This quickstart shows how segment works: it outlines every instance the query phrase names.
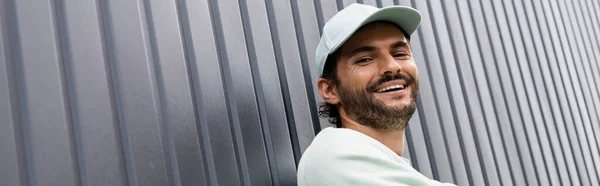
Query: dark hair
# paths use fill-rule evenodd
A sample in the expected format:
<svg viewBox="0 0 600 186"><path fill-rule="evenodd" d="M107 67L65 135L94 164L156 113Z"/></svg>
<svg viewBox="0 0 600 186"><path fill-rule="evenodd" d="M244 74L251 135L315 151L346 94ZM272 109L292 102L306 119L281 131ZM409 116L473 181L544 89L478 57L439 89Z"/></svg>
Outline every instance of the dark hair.
<svg viewBox="0 0 600 186"><path fill-rule="evenodd" d="M325 62L324 68L320 78L323 78L329 81L329 83L338 86L340 81L337 74L337 60L339 56L337 49L336 51L329 55L328 56ZM330 123L335 125L337 128L341 128L341 124L339 110L338 105L331 104L324 101L324 102L320 103L318 113L319 117L327 118ZM406 31L396 24L392 22L386 21L382 22L387 22L395 26L401 30L406 39L410 42L410 35Z"/></svg>
<svg viewBox="0 0 600 186"><path fill-rule="evenodd" d="M337 56L338 58L337 51L327 56L323 71L321 77L327 80L330 84L337 85L339 84L339 81L337 73ZM330 123L335 125L336 127L341 128L340 116L338 106L324 101L324 102L320 103L318 113L319 117L327 118Z"/></svg>

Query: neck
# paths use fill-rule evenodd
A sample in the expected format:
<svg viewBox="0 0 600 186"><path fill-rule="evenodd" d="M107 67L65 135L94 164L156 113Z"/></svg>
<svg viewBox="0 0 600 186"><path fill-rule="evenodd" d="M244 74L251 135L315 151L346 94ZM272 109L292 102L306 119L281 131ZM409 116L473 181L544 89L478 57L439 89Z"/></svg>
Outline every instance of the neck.
<svg viewBox="0 0 600 186"><path fill-rule="evenodd" d="M381 130L375 129L359 123L351 119L344 114L340 112L340 116L342 127L354 130L362 133L380 142L390 149L395 153L400 156L402 156L404 148L404 141L405 129L395 130Z"/></svg>

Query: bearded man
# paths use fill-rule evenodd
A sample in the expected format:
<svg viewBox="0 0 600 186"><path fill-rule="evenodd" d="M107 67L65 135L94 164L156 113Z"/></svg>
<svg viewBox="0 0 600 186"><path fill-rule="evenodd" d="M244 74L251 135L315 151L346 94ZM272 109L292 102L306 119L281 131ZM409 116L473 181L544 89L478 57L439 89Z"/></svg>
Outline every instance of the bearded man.
<svg viewBox="0 0 600 186"><path fill-rule="evenodd" d="M334 15L325 25L316 53L316 61L320 76L317 82L319 92L325 102L319 106L319 115L326 118L337 127L323 129L314 139L301 158L298 169L298 186L353 185L383 185L387 186L404 185L453 185L429 179L414 169L406 158L402 157L404 147L405 129L416 108L419 88L419 74L411 51L410 36L419 26L421 18L419 11L409 7L397 6L386 7L381 9L367 5L353 4Z"/></svg>

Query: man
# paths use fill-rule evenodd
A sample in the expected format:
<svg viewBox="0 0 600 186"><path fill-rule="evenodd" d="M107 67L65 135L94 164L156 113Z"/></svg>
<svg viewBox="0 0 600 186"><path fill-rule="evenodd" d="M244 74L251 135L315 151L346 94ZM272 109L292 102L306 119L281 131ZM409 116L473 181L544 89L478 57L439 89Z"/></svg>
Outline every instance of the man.
<svg viewBox="0 0 600 186"><path fill-rule="evenodd" d="M325 102L319 109L319 114L327 118L337 127L323 129L315 138L301 158L298 169L298 186L355 185L446 185L434 180L430 180L411 167L409 161L403 157L405 128L416 108L419 85L419 75L411 51L410 36L419 26L421 18L419 11L408 7L396 6L379 9L368 5L352 4L339 12L326 23L316 54L316 60L320 77L317 83L318 89Z"/></svg>

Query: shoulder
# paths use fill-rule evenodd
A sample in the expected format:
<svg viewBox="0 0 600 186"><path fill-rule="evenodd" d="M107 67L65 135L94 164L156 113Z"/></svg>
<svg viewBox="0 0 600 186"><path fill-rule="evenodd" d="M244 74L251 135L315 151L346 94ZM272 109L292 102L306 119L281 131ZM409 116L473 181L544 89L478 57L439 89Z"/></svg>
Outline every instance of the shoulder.
<svg viewBox="0 0 600 186"><path fill-rule="evenodd" d="M377 141L363 134L353 130L337 128L326 128L321 131L314 139L302 156L301 162L307 162L309 159L311 162L318 161L327 161L323 163L337 160L344 156L351 155L364 155L387 156L391 151Z"/></svg>
<svg viewBox="0 0 600 186"><path fill-rule="evenodd" d="M392 175L396 177L405 177L410 179L410 173L414 170L407 162L397 161L398 156L386 147L370 137L348 129L338 129L328 128L318 134L303 155L299 164L298 171L298 181L299 185L315 185L324 184L347 185L354 185L359 183L360 179L369 180L371 184L378 179L371 179L379 176Z"/></svg>

